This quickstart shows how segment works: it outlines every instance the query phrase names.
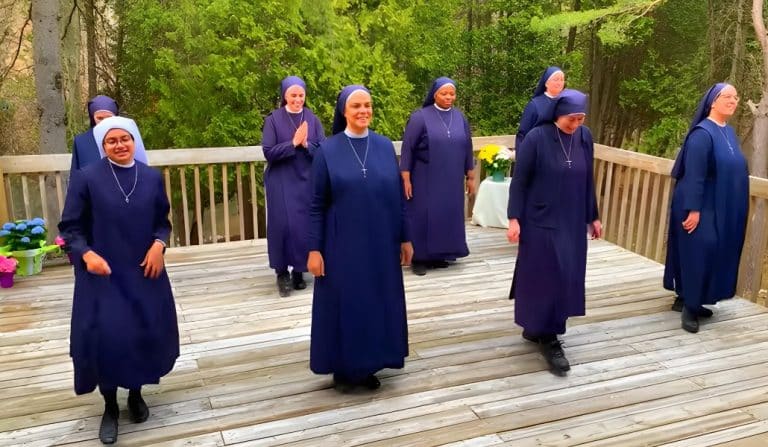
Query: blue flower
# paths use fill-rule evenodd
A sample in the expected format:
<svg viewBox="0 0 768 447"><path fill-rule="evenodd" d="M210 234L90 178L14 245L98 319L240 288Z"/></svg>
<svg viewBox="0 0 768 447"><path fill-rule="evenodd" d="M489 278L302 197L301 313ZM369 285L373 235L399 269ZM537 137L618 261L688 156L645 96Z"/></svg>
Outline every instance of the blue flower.
<svg viewBox="0 0 768 447"><path fill-rule="evenodd" d="M30 238L25 236L20 239L21 242L27 244L25 243L30 243Z"/></svg>
<svg viewBox="0 0 768 447"><path fill-rule="evenodd" d="M0 230L0 237L7 236L11 234L9 230L3 229L4 230Z"/></svg>
<svg viewBox="0 0 768 447"><path fill-rule="evenodd" d="M15 228L15 224L13 223L8 222L8 223L3 224L2 229L5 230L9 231Z"/></svg>
<svg viewBox="0 0 768 447"><path fill-rule="evenodd" d="M27 229L27 225L23 223L22 223L15 225L15 229L19 231L23 231Z"/></svg>
<svg viewBox="0 0 768 447"><path fill-rule="evenodd" d="M29 225L42 226L46 225L45 224L45 220L41 218L37 217L32 219L27 222Z"/></svg>
<svg viewBox="0 0 768 447"><path fill-rule="evenodd" d="M40 226L36 226L32 228L30 232L34 235L39 235L44 233L45 231L46 230L42 227Z"/></svg>

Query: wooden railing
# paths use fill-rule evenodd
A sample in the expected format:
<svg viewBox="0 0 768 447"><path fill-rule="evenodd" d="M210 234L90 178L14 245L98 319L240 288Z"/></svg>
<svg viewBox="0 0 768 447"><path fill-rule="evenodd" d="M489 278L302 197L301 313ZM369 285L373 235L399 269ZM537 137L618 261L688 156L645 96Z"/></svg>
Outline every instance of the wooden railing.
<svg viewBox="0 0 768 447"><path fill-rule="evenodd" d="M265 212L263 186L264 157L260 146L157 150L148 151L150 165L161 170L170 201L174 229L171 242L174 246L204 244L265 237ZM669 174L674 161L601 145L595 145L595 177L599 208L607 240L658 262L665 262L669 207L673 183ZM64 203L70 163L69 154L40 156L0 156L0 221L42 216L51 223L56 222ZM763 285L763 261L752 267L742 265L739 293L754 300ZM751 203L768 197L768 180L752 177L750 181ZM514 135L473 138L475 150L490 142L514 147ZM747 233L749 242L755 216L751 209ZM763 259L766 252L765 242L760 242L759 259ZM478 165L475 175L479 182L484 173ZM467 199L467 214L471 213L473 197ZM400 143L395 142L396 150L400 152ZM744 252L754 248L747 245Z"/></svg>

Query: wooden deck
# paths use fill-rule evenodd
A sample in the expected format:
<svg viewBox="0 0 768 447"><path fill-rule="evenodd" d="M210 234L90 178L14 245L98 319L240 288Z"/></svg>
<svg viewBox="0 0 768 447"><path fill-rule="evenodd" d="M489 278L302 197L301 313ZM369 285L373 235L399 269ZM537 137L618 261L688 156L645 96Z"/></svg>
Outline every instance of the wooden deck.
<svg viewBox="0 0 768 447"><path fill-rule="evenodd" d="M522 340L513 320L514 302L506 299L516 250L507 244L504 231L468 227L472 255L449 268L418 277L405 272L411 353L403 370L385 370L380 391L341 394L331 388L331 377L313 375L308 368L311 289L279 299L262 241L176 249L168 255L180 322L182 353L174 371L159 385L145 389L152 416L143 424L130 424L123 408L118 445L356 446L597 446L768 446L768 320L765 308L740 299L720 303L713 319L696 335L681 331L679 314L668 311L672 295L660 287L662 266L603 241L591 242L587 278L588 316L572 319L564 341L574 369L563 379L549 374L535 346ZM70 268L56 267L0 292L0 445L95 445L102 406L98 394L74 396L67 339L72 285Z"/></svg>

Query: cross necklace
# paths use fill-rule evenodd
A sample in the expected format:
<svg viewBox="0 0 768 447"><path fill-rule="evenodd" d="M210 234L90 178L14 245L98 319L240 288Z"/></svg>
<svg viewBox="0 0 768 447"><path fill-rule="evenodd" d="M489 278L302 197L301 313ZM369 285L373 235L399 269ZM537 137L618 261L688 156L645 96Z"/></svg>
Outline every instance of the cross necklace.
<svg viewBox="0 0 768 447"><path fill-rule="evenodd" d="M567 163L568 168L572 168L572 159L571 159L573 140L574 140L574 136L572 133L567 152L566 151L560 136L560 130L556 129L558 140L562 151L565 157L566 165Z"/></svg>
<svg viewBox="0 0 768 447"><path fill-rule="evenodd" d="M114 178L121 193L124 197L125 202L129 204L129 199L135 190L137 184L138 174L138 166L134 163L135 175L133 186L130 191L126 194L116 175L112 162L109 162L109 165L112 172Z"/></svg>
<svg viewBox="0 0 768 447"><path fill-rule="evenodd" d="M735 155L734 148L731 144L726 134L721 126L717 125L717 127L724 139L730 151L731 155Z"/></svg>
<svg viewBox="0 0 768 447"><path fill-rule="evenodd" d="M436 109L440 120L447 133L447 136L450 140L451 136L451 131L450 131L452 123L453 118L453 114L451 109L448 109L449 115L450 116L447 126L446 124L442 117L442 114L440 113L440 109Z"/></svg>
<svg viewBox="0 0 768 447"><path fill-rule="evenodd" d="M361 167L361 171L365 179L367 176L367 171L366 164L368 155L370 138L366 136L366 146L363 158L361 159L352 143L351 138L347 137L348 142L351 148L354 155Z"/></svg>

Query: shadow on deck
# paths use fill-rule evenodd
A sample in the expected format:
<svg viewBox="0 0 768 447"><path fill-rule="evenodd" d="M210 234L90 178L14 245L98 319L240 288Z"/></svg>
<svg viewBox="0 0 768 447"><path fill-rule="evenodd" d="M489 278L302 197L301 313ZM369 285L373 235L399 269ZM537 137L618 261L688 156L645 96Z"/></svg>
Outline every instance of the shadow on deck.
<svg viewBox="0 0 768 447"><path fill-rule="evenodd" d="M120 445L175 445L434 446L647 446L768 445L768 321L765 308L740 299L723 302L697 335L681 331L679 315L668 310L673 295L661 288L661 265L603 241L591 241L587 277L587 316L571 319L564 341L573 369L566 379L551 376L533 344L524 342L513 320L514 302L507 300L516 249L507 244L504 231L469 226L467 231L472 255L447 269L433 270L421 278L405 271L411 354L403 370L385 370L380 391L341 394L330 388L331 377L313 375L308 368L311 287L288 298L278 298L262 241L174 249L167 255L180 323L182 353L174 371L158 386L147 386L146 395L153 416L140 426L129 422L121 394ZM72 281L69 267L55 267L0 293L0 445L95 445L102 406L98 394L74 397L68 339Z"/></svg>

